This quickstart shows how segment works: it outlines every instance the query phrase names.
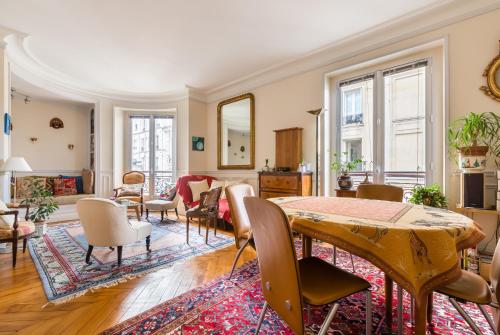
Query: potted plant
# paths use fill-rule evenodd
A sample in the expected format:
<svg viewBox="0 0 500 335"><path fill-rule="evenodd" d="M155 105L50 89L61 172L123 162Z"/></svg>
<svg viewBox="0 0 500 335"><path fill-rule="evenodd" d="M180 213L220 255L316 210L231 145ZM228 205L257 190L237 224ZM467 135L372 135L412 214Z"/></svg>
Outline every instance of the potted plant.
<svg viewBox="0 0 500 335"><path fill-rule="evenodd" d="M29 219L33 221L36 225L37 235L42 235L44 232L45 234L46 226L43 222L48 219L50 215L56 211L59 207L55 202L54 198L52 194L48 188L44 185L43 180L38 179L34 179L29 188L29 192L30 196L25 198L21 203L23 204L30 205L31 209L29 215Z"/></svg>
<svg viewBox="0 0 500 335"><path fill-rule="evenodd" d="M339 154L335 153L333 154L334 160L331 165L331 169L340 175L337 179L339 188L345 190L352 188L353 184L352 179L349 173L356 168L362 163L361 159L350 160L346 151L341 154L345 157L343 159Z"/></svg>
<svg viewBox="0 0 500 335"><path fill-rule="evenodd" d="M439 208L447 208L447 202L446 198L442 192L440 187L438 184L434 184L430 186L425 186L419 185L415 186L412 191L412 194L408 201L414 204L422 204L426 206L434 207Z"/></svg>
<svg viewBox="0 0 500 335"><path fill-rule="evenodd" d="M459 167L464 171L482 171L486 166L486 158L487 154L494 157L496 166L500 168L500 116L492 112L478 114L474 113L470 113L463 118L455 120L450 126L448 130L448 141L450 152L450 156L454 157L458 151L459 156L458 159Z"/></svg>

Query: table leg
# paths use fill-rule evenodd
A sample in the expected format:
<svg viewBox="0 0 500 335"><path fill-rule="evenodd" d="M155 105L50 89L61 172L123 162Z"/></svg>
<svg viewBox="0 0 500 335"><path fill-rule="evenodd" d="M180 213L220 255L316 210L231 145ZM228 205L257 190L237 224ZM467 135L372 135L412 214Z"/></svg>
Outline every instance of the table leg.
<svg viewBox="0 0 500 335"><path fill-rule="evenodd" d="M387 327L391 332L392 328L392 319L393 297L393 281L386 273L385 276L385 289L386 319L386 323Z"/></svg>
<svg viewBox="0 0 500 335"><path fill-rule="evenodd" d="M433 292L431 292L428 297L427 317L427 323L430 325L432 325L433 306Z"/></svg>
<svg viewBox="0 0 500 335"><path fill-rule="evenodd" d="M135 210L137 218L138 222L139 221L141 220L141 216L139 211L139 207L137 206L136 205Z"/></svg>
<svg viewBox="0 0 500 335"><path fill-rule="evenodd" d="M415 330L414 334L417 335L425 335L426 333L427 319L428 305L429 297L427 296L423 296L425 297L420 297L415 299L415 308L416 306L415 315Z"/></svg>
<svg viewBox="0 0 500 335"><path fill-rule="evenodd" d="M311 257L312 253L312 238L303 234L302 235L302 257L304 258Z"/></svg>

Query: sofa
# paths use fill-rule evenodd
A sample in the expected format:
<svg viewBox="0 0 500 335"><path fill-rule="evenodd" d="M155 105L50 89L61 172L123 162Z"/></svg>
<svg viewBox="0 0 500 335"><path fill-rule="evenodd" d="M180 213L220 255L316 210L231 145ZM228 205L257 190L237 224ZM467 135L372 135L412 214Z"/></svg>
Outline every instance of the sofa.
<svg viewBox="0 0 500 335"><path fill-rule="evenodd" d="M184 175L186 176L179 177L176 184L177 193L181 196L186 210L194 207L198 205L200 201L193 201L193 196L188 182L193 181L201 181L205 179L207 180L209 186L211 186L213 180L217 180L214 177L205 175ZM230 224L231 224L231 219L228 201L221 198L219 201L219 209L218 218Z"/></svg>

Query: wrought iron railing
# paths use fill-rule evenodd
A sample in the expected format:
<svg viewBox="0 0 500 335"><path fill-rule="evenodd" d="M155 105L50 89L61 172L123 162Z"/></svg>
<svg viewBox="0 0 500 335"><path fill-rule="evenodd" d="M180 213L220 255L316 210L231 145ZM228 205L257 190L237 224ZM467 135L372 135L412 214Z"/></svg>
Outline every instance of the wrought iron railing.
<svg viewBox="0 0 500 335"><path fill-rule="evenodd" d="M343 125L354 124L361 124L363 121L363 115L362 113L358 113L360 114L346 115L343 118Z"/></svg>
<svg viewBox="0 0 500 335"><path fill-rule="evenodd" d="M175 180L174 180L172 171L156 171L154 181L154 189L155 195L159 195L164 193L170 186L175 184ZM149 173L150 172L143 172L146 176L144 188L144 193L149 195L151 179Z"/></svg>

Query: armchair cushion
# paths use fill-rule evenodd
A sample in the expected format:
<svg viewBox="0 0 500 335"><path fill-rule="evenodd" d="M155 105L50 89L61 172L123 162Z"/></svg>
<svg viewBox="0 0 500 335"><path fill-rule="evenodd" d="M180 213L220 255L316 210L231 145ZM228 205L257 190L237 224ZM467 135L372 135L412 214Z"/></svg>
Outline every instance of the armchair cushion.
<svg viewBox="0 0 500 335"><path fill-rule="evenodd" d="M123 184L120 191L119 192L118 196L120 197L129 196L133 196L140 197L142 188L143 188L143 183L139 183L135 184Z"/></svg>
<svg viewBox="0 0 500 335"><path fill-rule="evenodd" d="M0 229L5 229L9 230L13 228L15 217L14 215L0 215ZM0 200L0 211L3 212L9 211L9 209L4 202Z"/></svg>
<svg viewBox="0 0 500 335"><path fill-rule="evenodd" d="M205 179L201 181L189 181L188 184L191 190L192 198L193 201L199 201L200 199L200 194L209 190L209 186L207 180Z"/></svg>
<svg viewBox="0 0 500 335"><path fill-rule="evenodd" d="M20 221L22 222L18 222L18 226L17 230L18 232L18 236L20 237L33 233L35 230L35 226L33 222L29 221ZM7 239L12 238L13 229L2 229L4 228L0 229L0 239ZM8 215L12 217L14 216L10 215Z"/></svg>

